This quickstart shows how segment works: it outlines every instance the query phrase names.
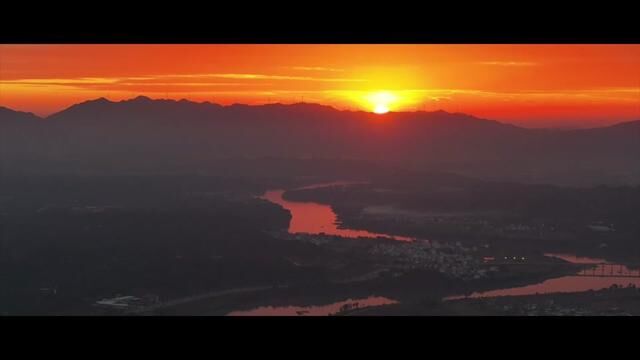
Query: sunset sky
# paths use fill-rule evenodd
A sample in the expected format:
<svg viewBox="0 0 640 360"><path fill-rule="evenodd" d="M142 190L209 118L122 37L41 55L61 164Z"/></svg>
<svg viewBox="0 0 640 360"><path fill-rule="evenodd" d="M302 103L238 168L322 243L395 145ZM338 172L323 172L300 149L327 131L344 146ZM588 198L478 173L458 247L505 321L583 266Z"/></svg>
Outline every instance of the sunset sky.
<svg viewBox="0 0 640 360"><path fill-rule="evenodd" d="M640 119L640 45L0 45L0 105L45 116L79 102L100 97L118 100L144 95L154 98L187 99L225 104L244 103L248 104L310 102L325 104L338 108L381 112L390 111L442 110L465 113L529 127L554 126L586 127Z"/></svg>

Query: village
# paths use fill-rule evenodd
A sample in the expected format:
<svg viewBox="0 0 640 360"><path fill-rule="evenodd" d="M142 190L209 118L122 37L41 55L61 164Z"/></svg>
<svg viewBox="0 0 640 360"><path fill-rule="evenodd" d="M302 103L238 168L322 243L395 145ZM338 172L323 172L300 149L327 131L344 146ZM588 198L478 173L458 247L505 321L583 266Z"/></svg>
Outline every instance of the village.
<svg viewBox="0 0 640 360"><path fill-rule="evenodd" d="M422 240L417 240L411 243L385 244L380 244L373 247L370 252L373 256L385 258L391 261L394 266L403 269L428 269L437 271L449 277L466 280L486 278L489 272L494 272L499 270L496 266L486 266L484 259L478 256L474 249L463 246L460 242L452 243L440 243L436 241Z"/></svg>
<svg viewBox="0 0 640 360"><path fill-rule="evenodd" d="M417 239L410 241L399 241L384 237L360 239L359 246L365 248L366 256L374 260L385 268L396 270L433 270L441 273L448 277L464 280L475 280L489 277L490 273L499 271L498 267L487 263L489 258L480 256L477 247L465 247L461 242L440 242L431 240ZM335 248L344 247L348 240L359 240L357 239L348 239L340 236L323 234L290 234L282 233L278 235L291 240L308 242L320 246Z"/></svg>

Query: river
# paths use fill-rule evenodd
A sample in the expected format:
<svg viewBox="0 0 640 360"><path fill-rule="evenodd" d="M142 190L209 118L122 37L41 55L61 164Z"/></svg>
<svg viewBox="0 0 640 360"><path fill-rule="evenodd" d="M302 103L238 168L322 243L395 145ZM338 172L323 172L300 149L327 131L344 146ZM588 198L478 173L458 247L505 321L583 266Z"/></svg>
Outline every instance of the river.
<svg viewBox="0 0 640 360"><path fill-rule="evenodd" d="M592 290L599 290L611 287L612 285L623 286L634 285L640 288L640 270L631 269L623 265L607 266L609 262L604 259L584 257L580 257L570 254L545 254L545 256L559 258L575 264L589 264L594 265L579 271L574 275L564 276L548 279L539 283L524 286L493 290L482 292L475 292L470 295L464 295L448 297L444 300L452 300L466 298L483 298L505 296L516 296L542 294L557 293L580 292ZM586 276L592 274L596 276ZM637 277L628 277L628 275Z"/></svg>
<svg viewBox="0 0 640 360"><path fill-rule="evenodd" d="M340 228L336 214L330 206L313 202L298 202L285 200L283 197L285 190L282 189L268 190L261 198L277 204L290 211L292 217L289 225L288 232L293 234L298 233L334 235L351 238L376 238L381 237L404 241L411 241L412 238L401 236L370 232L365 230L348 229ZM346 186L360 183L340 181L342 182L335 182L310 185L298 189L309 189L330 186Z"/></svg>
<svg viewBox="0 0 640 360"><path fill-rule="evenodd" d="M349 310L360 309L373 306L378 306L397 303L397 301L385 297L371 296L371 297L359 299L349 299L342 301L335 302L330 304L314 306L263 306L248 310L236 311L230 312L227 316L317 316L324 316L333 315L345 310Z"/></svg>
<svg viewBox="0 0 640 360"><path fill-rule="evenodd" d="M547 256L556 257L575 264L594 264L589 269L581 271L574 275L557 277L534 284L523 286L472 293L471 295L449 296L446 300L460 299L468 297L473 298L524 295L569 292L581 292L607 288L613 285L624 286L632 284L640 287L640 271L631 269L621 265L616 268L606 267L607 271L612 271L606 277L586 276L591 272L597 274L601 271L604 276L607 261L603 259L580 257L570 254L544 254ZM339 228L336 214L330 206L313 202L300 202L284 200L283 195L285 190L278 189L268 191L261 197L277 204L290 211L292 218L288 229L289 233L302 233L335 235L352 238L362 237L367 238L383 237L407 241L414 240L407 237L369 232L365 230ZM322 307L266 307L250 310L252 314L271 314L284 315L294 313L299 311L313 313L327 313L335 310L335 306L343 306L343 301ZM305 189L339 185L346 186L355 183L347 182L333 182L307 186L299 189ZM372 297L371 303L366 299L359 299L362 306L374 306L381 298ZM615 276L619 274L636 275L639 277L631 277ZM387 301L394 301L389 299L383 298Z"/></svg>

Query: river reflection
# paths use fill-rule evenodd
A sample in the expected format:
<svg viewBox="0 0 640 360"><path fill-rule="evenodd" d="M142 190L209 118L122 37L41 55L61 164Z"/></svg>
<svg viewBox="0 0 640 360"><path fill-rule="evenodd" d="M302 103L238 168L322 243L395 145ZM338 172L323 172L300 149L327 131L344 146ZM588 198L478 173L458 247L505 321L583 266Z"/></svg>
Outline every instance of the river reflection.
<svg viewBox="0 0 640 360"><path fill-rule="evenodd" d="M590 264L594 265L573 275L549 279L539 283L525 286L481 292L476 292L468 296L464 295L445 298L445 300L459 299L468 297L473 298L526 295L568 292L579 292L604 289L614 285L623 286L634 285L640 288L640 269L631 269L622 265L613 265L603 259L576 256L569 254L545 254L545 256L554 257L576 264ZM365 230L341 229L337 227L337 216L330 206L312 202L300 202L288 201L283 198L284 189L266 191L262 198L277 204L290 211L292 217L288 228L289 233L325 234L352 238L365 237L371 238L383 237L412 242L413 238L370 232ZM326 314L347 302L343 302L320 307L263 307L242 313L260 315L279 315L284 312L295 316L296 311L308 311L312 314ZM298 189L310 189L328 186L357 184L353 182L334 182L306 186ZM376 301L383 298L368 298Z"/></svg>
<svg viewBox="0 0 640 360"><path fill-rule="evenodd" d="M453 296L444 299L451 300L466 298L480 298L504 296L514 296L570 292L582 292L592 290L599 290L611 287L613 285L625 287L630 285L634 285L640 288L640 271L621 265L611 266L606 260L597 258L579 257L567 254L545 254L545 256L560 258L569 262L579 264L593 264L593 267L580 271L574 276L564 276L546 280L541 283L518 287L481 292L476 292L468 296Z"/></svg>
<svg viewBox="0 0 640 360"><path fill-rule="evenodd" d="M600 264L609 263L605 259L585 257L580 257L575 255L569 254L552 254L548 253L544 256L558 258L574 264Z"/></svg>
<svg viewBox="0 0 640 360"><path fill-rule="evenodd" d="M231 312L226 316L325 316L332 315L345 310L359 309L374 306L378 306L397 303L397 301L384 297L370 297L361 299L347 299L347 300L319 306L282 306L278 307L266 306L244 311L235 311Z"/></svg>
<svg viewBox="0 0 640 360"><path fill-rule="evenodd" d="M312 202L297 202L285 200L283 197L284 190L279 189L267 191L261 198L262 198L277 204L290 211L292 217L289 226L288 233L326 234L351 238L366 237L371 238L382 237L411 242L412 238L371 232L364 230L344 229L338 228L337 217L331 206ZM340 182L317 184L304 187L304 189L308 189L334 185L348 185L354 183Z"/></svg>

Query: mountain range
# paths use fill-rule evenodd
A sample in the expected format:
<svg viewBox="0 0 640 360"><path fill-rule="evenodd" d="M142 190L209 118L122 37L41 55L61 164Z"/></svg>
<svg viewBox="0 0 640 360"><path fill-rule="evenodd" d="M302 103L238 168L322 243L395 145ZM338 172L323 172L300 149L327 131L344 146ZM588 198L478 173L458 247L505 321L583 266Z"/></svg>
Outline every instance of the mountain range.
<svg viewBox="0 0 640 360"><path fill-rule="evenodd" d="M323 105L304 103L286 105L274 104L253 106L238 104L223 106L209 102L199 103L183 100L154 100L141 96L133 99L115 102L102 98L77 104L45 118L0 107L0 171L6 174L215 174L229 170L220 164L232 162L253 164L281 159L313 161L325 160L359 161L396 166L417 171L441 171L487 179L580 186L604 184L609 185L640 184L640 120L599 128L575 130L528 129L460 113L436 112L392 112L380 115L361 111L342 111Z"/></svg>

